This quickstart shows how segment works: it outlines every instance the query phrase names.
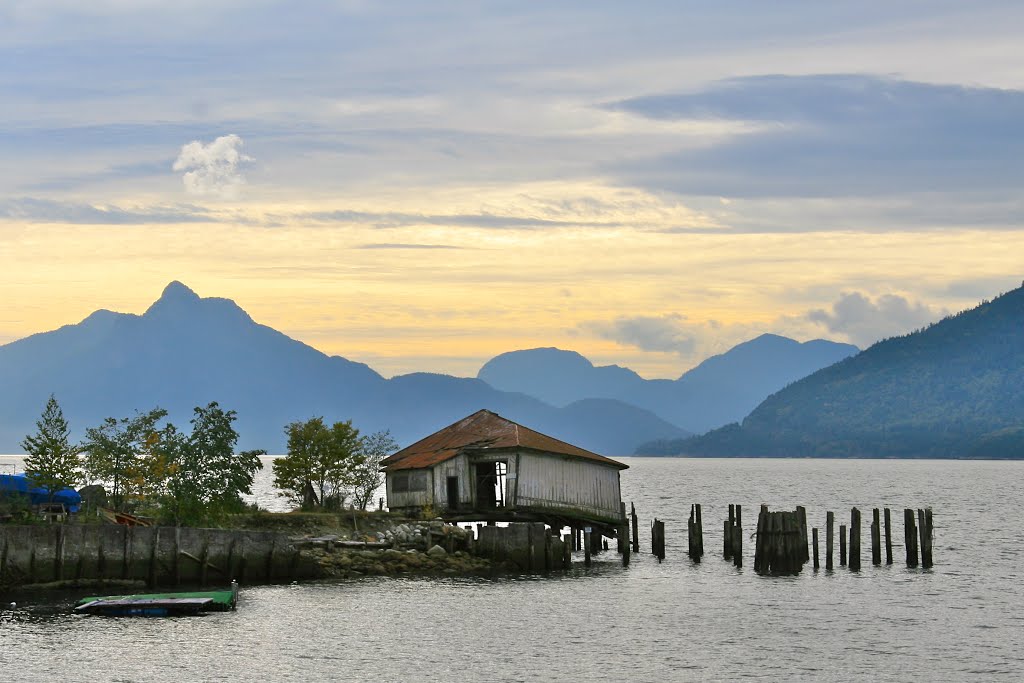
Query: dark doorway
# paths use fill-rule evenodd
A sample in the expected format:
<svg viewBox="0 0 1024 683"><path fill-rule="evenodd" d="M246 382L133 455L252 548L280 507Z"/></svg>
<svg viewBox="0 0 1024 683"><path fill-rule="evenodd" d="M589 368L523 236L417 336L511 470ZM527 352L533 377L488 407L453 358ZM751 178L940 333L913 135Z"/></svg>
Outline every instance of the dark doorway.
<svg viewBox="0 0 1024 683"><path fill-rule="evenodd" d="M476 471L476 509L483 510L491 510L505 506L505 490L507 471L507 462L481 462L475 465Z"/></svg>
<svg viewBox="0 0 1024 683"><path fill-rule="evenodd" d="M459 480L457 476L449 476L447 479L447 487L448 509L451 510L455 510L459 508Z"/></svg>
<svg viewBox="0 0 1024 683"><path fill-rule="evenodd" d="M476 463L476 490L477 494L476 507L481 510L488 510L497 508L496 486L496 464L492 462Z"/></svg>

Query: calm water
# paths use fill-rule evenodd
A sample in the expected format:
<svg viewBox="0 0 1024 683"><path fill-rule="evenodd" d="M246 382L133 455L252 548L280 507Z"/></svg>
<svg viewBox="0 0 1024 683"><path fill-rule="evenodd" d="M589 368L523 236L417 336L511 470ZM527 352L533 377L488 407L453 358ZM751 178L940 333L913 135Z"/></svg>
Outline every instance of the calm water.
<svg viewBox="0 0 1024 683"><path fill-rule="evenodd" d="M177 619L108 619L67 614L76 594L2 596L3 604L18 599L17 609L0 608L0 680L43 681L71 678L93 681L527 681L848 680L1018 680L1024 676L1024 589L1021 570L1024 517L1017 502L1024 480L1024 462L764 460L692 460L631 458L622 478L623 498L634 501L641 516L641 541L649 546L645 528L653 514L666 521L667 559L661 565L644 550L625 570L610 551L592 568L549 577L511 577L492 579L368 579L339 584L244 587L238 612ZM743 503L748 529L761 502L776 510L806 505L809 525L823 526L827 508L845 522L854 504L864 511L862 572L812 572L785 578L758 577L752 570L752 543L746 543L747 567L738 570L718 556L729 502ZM902 539L902 508L933 506L936 568L927 572L900 567L901 547L894 549L897 565L872 568L868 527L871 507L893 507L894 538ZM704 504L705 562L693 566L686 556L685 523L691 501ZM264 479L256 494L262 504L276 503Z"/></svg>

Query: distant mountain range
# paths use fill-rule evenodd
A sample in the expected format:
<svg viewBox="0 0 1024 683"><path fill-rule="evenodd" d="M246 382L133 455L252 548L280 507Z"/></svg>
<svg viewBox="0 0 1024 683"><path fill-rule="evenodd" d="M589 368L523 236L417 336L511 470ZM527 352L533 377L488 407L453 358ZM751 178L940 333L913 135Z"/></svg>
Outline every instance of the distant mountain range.
<svg viewBox="0 0 1024 683"><path fill-rule="evenodd" d="M852 345L819 340L802 343L778 335L765 334L734 347L725 353L711 357L675 380L646 380L631 370L618 366L595 366L579 353L551 348L532 349L501 354L485 364L478 373L478 378L501 390L525 393L556 406L563 406L584 398L616 399L650 411L665 420L691 432L699 433L742 419L768 396L792 382L857 353L859 349Z"/></svg>
<svg viewBox="0 0 1024 683"><path fill-rule="evenodd" d="M641 452L717 456L831 456L1024 458L1024 286L909 335L881 341L856 356L816 372L769 397L742 421L694 438L642 446Z"/></svg>
<svg viewBox="0 0 1024 683"><path fill-rule="evenodd" d="M292 421L321 415L332 421L350 419L363 433L387 429L404 445L484 407L536 429L593 451L614 455L628 454L645 439L685 437L690 433L642 409L613 399L583 400L558 408L524 394L500 391L479 380L421 373L385 379L365 365L325 354L254 321L230 299L200 298L181 282L168 285L160 298L141 316L99 310L79 323L0 346L0 452L20 453L20 441L33 430L49 394L55 394L77 438L107 417L125 417L157 406L167 409L177 426L186 428L194 407L214 401L237 412L241 447L285 451L284 425Z"/></svg>

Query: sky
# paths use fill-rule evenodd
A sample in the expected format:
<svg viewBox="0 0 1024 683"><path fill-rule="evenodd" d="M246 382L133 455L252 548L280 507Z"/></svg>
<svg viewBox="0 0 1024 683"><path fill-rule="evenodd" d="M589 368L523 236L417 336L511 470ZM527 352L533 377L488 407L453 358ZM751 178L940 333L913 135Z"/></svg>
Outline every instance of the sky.
<svg viewBox="0 0 1024 683"><path fill-rule="evenodd" d="M550 346L578 351L597 364L625 365L648 377L676 377L708 356L763 333L868 344L908 332L1021 285L1024 274L1024 4L1015 1L705 2L409 2L225 0L4 0L0 13L0 344L79 321L98 308L141 314L173 279L203 295L232 298L257 320L328 353L367 363L386 377L420 370L472 377L486 360L505 351Z"/></svg>

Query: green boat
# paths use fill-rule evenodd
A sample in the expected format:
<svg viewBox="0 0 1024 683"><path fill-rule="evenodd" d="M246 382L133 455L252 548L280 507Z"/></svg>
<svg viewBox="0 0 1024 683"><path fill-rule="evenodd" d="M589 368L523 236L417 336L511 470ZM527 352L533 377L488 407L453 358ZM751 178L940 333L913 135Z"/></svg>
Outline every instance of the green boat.
<svg viewBox="0 0 1024 683"><path fill-rule="evenodd" d="M114 596L93 596L80 599L74 609L75 613L93 615L116 616L172 616L201 614L207 612L219 612L235 610L237 605L238 583L233 580L230 589L222 591L209 591L143 594Z"/></svg>

